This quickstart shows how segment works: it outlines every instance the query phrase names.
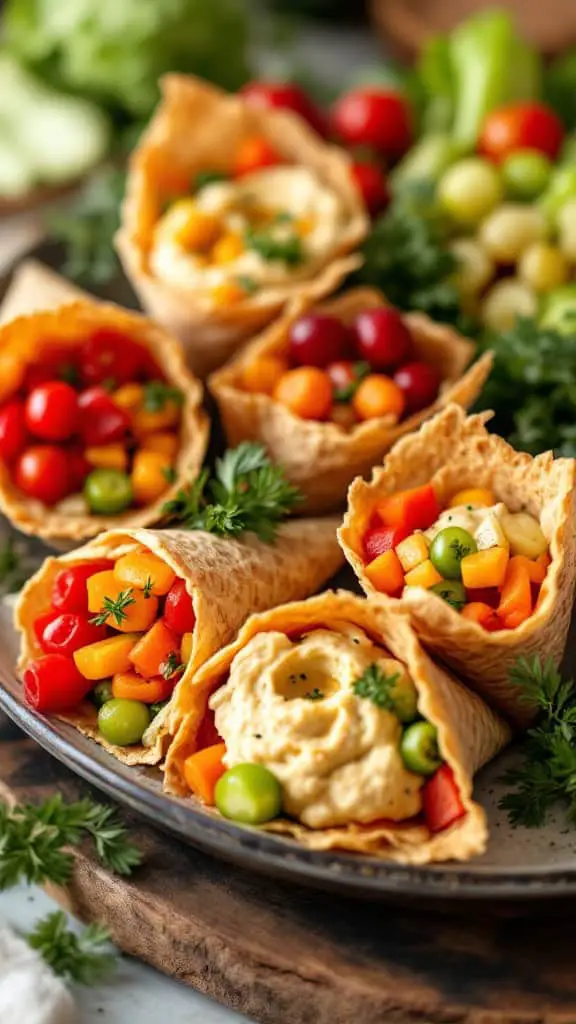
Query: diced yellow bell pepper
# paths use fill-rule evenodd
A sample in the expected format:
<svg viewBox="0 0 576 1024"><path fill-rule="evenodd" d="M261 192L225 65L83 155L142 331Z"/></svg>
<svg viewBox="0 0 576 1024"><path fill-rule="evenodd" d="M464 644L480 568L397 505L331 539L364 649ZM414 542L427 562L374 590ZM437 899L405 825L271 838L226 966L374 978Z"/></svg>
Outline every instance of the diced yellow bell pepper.
<svg viewBox="0 0 576 1024"><path fill-rule="evenodd" d="M174 583L176 576L172 569L159 556L147 551L143 552L139 551L129 553L118 558L113 571L113 575L116 581L122 588L133 587L139 590L148 590L152 595L161 596L166 595ZM151 580L151 587L145 586Z"/></svg>
<svg viewBox="0 0 576 1024"><path fill-rule="evenodd" d="M405 575L405 586L416 586L428 589L441 582L443 578L428 558Z"/></svg>
<svg viewBox="0 0 576 1024"><path fill-rule="evenodd" d="M474 589L492 587L499 587L503 585L509 560L509 552L507 548L499 547L493 547L464 557L461 562L462 581L466 589Z"/></svg>
<svg viewBox="0 0 576 1024"><path fill-rule="evenodd" d="M171 462L175 459L179 446L179 439L177 434L171 432L165 431L145 435L142 440L144 450L157 452L165 456Z"/></svg>
<svg viewBox="0 0 576 1024"><path fill-rule="evenodd" d="M170 460L160 453L142 449L137 451L134 457L131 477L134 499L137 504L144 505L150 504L160 498L169 486L169 480L167 474L171 467Z"/></svg>
<svg viewBox="0 0 576 1024"><path fill-rule="evenodd" d="M187 665L191 657L193 645L193 632L183 633L181 641L181 646L180 657L183 665Z"/></svg>
<svg viewBox="0 0 576 1024"><path fill-rule="evenodd" d="M130 601L122 602L117 615L112 612L107 617L106 624L123 633L147 630L156 619L158 608L158 599L154 596L146 597L143 591L119 583L113 570L106 571L94 574L87 581L88 607L93 614L98 614L105 611L105 597L112 602L118 602L120 594L129 592Z"/></svg>
<svg viewBox="0 0 576 1024"><path fill-rule="evenodd" d="M211 296L214 307L224 307L230 305L235 305L247 298L247 292L241 285L234 281L229 281L216 286L211 291Z"/></svg>
<svg viewBox="0 0 576 1024"><path fill-rule="evenodd" d="M134 411L142 404L144 393L142 385L134 382L125 384L115 391L111 396L116 405L130 412Z"/></svg>
<svg viewBox="0 0 576 1024"><path fill-rule="evenodd" d="M26 370L26 364L16 352L8 350L0 353L0 401L3 401L16 393L23 383Z"/></svg>
<svg viewBox="0 0 576 1024"><path fill-rule="evenodd" d="M389 550L371 561L365 568L366 576L378 591L393 596L397 596L403 588L404 582L404 573L399 559L394 550Z"/></svg>
<svg viewBox="0 0 576 1024"><path fill-rule="evenodd" d="M228 233L221 237L214 246L211 252L211 261L218 265L222 265L233 261L239 257L244 251L244 245L240 236L234 233Z"/></svg>
<svg viewBox="0 0 576 1024"><path fill-rule="evenodd" d="M186 249L204 251L214 245L222 228L222 224L219 218L214 215L198 209L192 201L186 199L174 204L170 211L174 224L174 240ZM176 224L175 207L180 215L178 226Z"/></svg>
<svg viewBox="0 0 576 1024"><path fill-rule="evenodd" d="M117 444L111 444L102 446L88 447L84 453L86 459L91 465L96 467L116 469L123 471L126 469L128 461L127 451L124 446Z"/></svg>
<svg viewBox="0 0 576 1024"><path fill-rule="evenodd" d="M158 432L168 428L176 427L180 419L180 405L172 399L168 399L161 408L155 411L148 411L141 406L134 410L133 415L133 429L140 436Z"/></svg>
<svg viewBox="0 0 576 1024"><path fill-rule="evenodd" d="M428 545L423 534L412 534L396 545L395 550L405 572L409 572L428 559Z"/></svg>
<svg viewBox="0 0 576 1024"><path fill-rule="evenodd" d="M470 505L474 507L490 507L496 503L496 497L491 490L484 488L468 488L460 491L454 494L449 503L450 508L462 505Z"/></svg>
<svg viewBox="0 0 576 1024"><path fill-rule="evenodd" d="M139 634L121 634L105 639L78 649L73 655L74 661L79 671L86 679L93 680L105 679L119 673L126 673L132 669L129 655L139 638Z"/></svg>
<svg viewBox="0 0 576 1024"><path fill-rule="evenodd" d="M316 225L316 219L310 216L308 217L302 217L297 220L295 225L297 233L302 237L309 235Z"/></svg>

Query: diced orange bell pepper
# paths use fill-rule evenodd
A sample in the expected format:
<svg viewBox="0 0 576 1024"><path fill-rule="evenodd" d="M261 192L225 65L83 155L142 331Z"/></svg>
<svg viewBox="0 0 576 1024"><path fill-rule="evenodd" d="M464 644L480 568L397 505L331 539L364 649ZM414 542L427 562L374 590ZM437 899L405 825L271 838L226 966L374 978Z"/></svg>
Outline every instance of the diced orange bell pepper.
<svg viewBox="0 0 576 1024"><path fill-rule="evenodd" d="M133 412L142 404L144 396L143 386L138 383L134 382L125 384L115 391L111 396L114 403L129 412Z"/></svg>
<svg viewBox="0 0 576 1024"><path fill-rule="evenodd" d="M180 405L174 399L167 399L164 403L161 408L154 411L148 411L142 406L138 407L133 413L132 422L135 433L140 437L170 428L176 427L180 419Z"/></svg>
<svg viewBox="0 0 576 1024"><path fill-rule="evenodd" d="M180 656L182 664L186 666L190 660L192 654L193 644L193 632L188 632L183 635L181 641Z"/></svg>
<svg viewBox="0 0 576 1024"><path fill-rule="evenodd" d="M163 454L143 448L135 453L133 461L131 479L134 497L137 504L142 505L147 505L152 503L162 496L169 486L169 473L171 469L170 460Z"/></svg>
<svg viewBox="0 0 576 1024"><path fill-rule="evenodd" d="M153 704L165 701L171 696L175 684L173 680L161 678L144 679L139 675L132 672L114 674L112 682L112 689L113 697L134 700L149 704Z"/></svg>
<svg viewBox="0 0 576 1024"><path fill-rule="evenodd" d="M429 559L425 561L406 574L404 582L406 586L416 586L428 589L441 582L443 578Z"/></svg>
<svg viewBox="0 0 576 1024"><path fill-rule="evenodd" d="M514 628L530 616L532 609L532 598L529 569L525 558L514 556L509 561L497 611L499 615L505 622L508 628ZM513 616L514 626L507 625Z"/></svg>
<svg viewBox="0 0 576 1024"><path fill-rule="evenodd" d="M133 587L139 590L147 590L153 595L162 596L168 593L176 579L174 571L168 566L164 560L151 552L140 550L121 556L116 562L113 572L115 578L122 587Z"/></svg>
<svg viewBox="0 0 576 1024"><path fill-rule="evenodd" d="M552 561L551 556L549 552L543 552L537 557L536 562L539 564L543 565L546 570L549 567Z"/></svg>
<svg viewBox="0 0 576 1024"><path fill-rule="evenodd" d="M463 607L460 614L462 618L475 622L487 631L492 632L504 628L503 623L494 609L488 605L481 602L470 602Z"/></svg>
<svg viewBox="0 0 576 1024"><path fill-rule="evenodd" d="M451 497L448 507L452 508L462 505L470 505L474 507L490 507L496 503L496 498L494 494L491 490L483 488L468 488L459 491Z"/></svg>
<svg viewBox="0 0 576 1024"><path fill-rule="evenodd" d="M139 634L119 634L78 649L72 656L79 671L86 679L95 680L105 679L119 673L126 673L132 668L129 655L135 644L139 639Z"/></svg>
<svg viewBox="0 0 576 1024"><path fill-rule="evenodd" d="M524 611L519 610L511 613L503 619L503 624L505 629L514 629L520 626L529 616L525 615Z"/></svg>
<svg viewBox="0 0 576 1024"><path fill-rule="evenodd" d="M380 555L365 567L365 574L376 589L391 596L398 595L404 585L404 573L399 559L395 552L391 550Z"/></svg>
<svg viewBox="0 0 576 1024"><path fill-rule="evenodd" d="M205 804L209 806L214 806L214 793L216 784L227 769L222 760L226 752L226 747L224 743L219 743L198 751L187 758L184 763L184 774L185 780L191 792L195 795Z"/></svg>
<svg viewBox="0 0 576 1024"><path fill-rule="evenodd" d="M416 488L397 492L378 503L377 512L385 526L402 526L411 531L428 529L440 515L440 507L433 486L428 484Z"/></svg>
<svg viewBox="0 0 576 1024"><path fill-rule="evenodd" d="M110 468L124 471L128 463L128 455L125 447L120 444L111 444L109 445L95 446L86 448L84 452L84 456L90 465L101 468Z"/></svg>
<svg viewBox="0 0 576 1024"><path fill-rule="evenodd" d="M225 281L220 284L213 287L210 293L213 305L217 308L223 308L231 305L235 305L247 299L248 293L241 283L232 280L230 281Z"/></svg>
<svg viewBox="0 0 576 1024"><path fill-rule="evenodd" d="M133 587L127 587L118 581L113 570L109 570L92 575L86 582L89 611L95 614L99 614L105 611L105 598L116 603L122 594L128 596L128 600L120 602L119 611L116 615L111 611L107 616L106 624L121 632L140 632L149 628L156 618L158 609L158 599L153 596L146 598L144 592Z"/></svg>
<svg viewBox="0 0 576 1024"><path fill-rule="evenodd" d="M508 549L501 547L492 547L464 557L461 562L462 581L466 589L473 588L497 587L502 586L505 578L509 557Z"/></svg>
<svg viewBox="0 0 576 1024"><path fill-rule="evenodd" d="M176 433L165 431L158 432L145 435L142 441L143 450L156 452L166 457L169 462L173 462L178 451L179 445L179 439Z"/></svg>
<svg viewBox="0 0 576 1024"><path fill-rule="evenodd" d="M7 349L0 354L0 402L14 395L19 389L23 383L26 371L26 364L16 352Z"/></svg>
<svg viewBox="0 0 576 1024"><path fill-rule="evenodd" d="M518 555L513 557L510 562L520 559L527 569L531 583L537 585L541 585L546 576L547 569L543 563L537 559L535 560L530 559L525 556Z"/></svg>
<svg viewBox="0 0 576 1024"><path fill-rule="evenodd" d="M397 544L395 549L399 559L405 572L409 572L428 559L428 545L423 534L412 534Z"/></svg>
<svg viewBox="0 0 576 1024"><path fill-rule="evenodd" d="M160 620L156 621L149 631L142 636L132 650L130 656L130 660L140 675L149 678L163 675L163 669L173 655L175 666L180 663L180 639Z"/></svg>

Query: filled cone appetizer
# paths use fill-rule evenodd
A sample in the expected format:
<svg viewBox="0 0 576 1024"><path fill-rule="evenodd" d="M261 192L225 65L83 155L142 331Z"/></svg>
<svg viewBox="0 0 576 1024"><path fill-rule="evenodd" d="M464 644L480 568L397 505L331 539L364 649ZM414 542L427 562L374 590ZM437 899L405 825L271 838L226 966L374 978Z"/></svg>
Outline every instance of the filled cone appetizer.
<svg viewBox="0 0 576 1024"><path fill-rule="evenodd" d="M229 443L236 444L245 439L260 440L275 460L282 464L289 479L301 489L306 499L302 509L315 512L330 510L340 506L347 487L356 475L366 475L399 438L418 427L424 419L452 400L466 407L476 399L489 373L492 359L488 353L466 370L474 355L474 344L446 326L436 324L420 313L402 314L385 303L384 296L374 289L358 288L309 310L300 302L252 343L231 363L210 376L209 387L216 397Z"/></svg>
<svg viewBox="0 0 576 1024"><path fill-rule="evenodd" d="M347 273L358 265L359 257L350 255L363 239L369 223L350 171L350 160L343 151L328 145L302 120L291 112L256 108L240 95L230 95L195 78L170 74L161 80L163 98L131 161L117 247L125 270L146 310L183 340L190 366L202 376L224 362L246 338L272 320L288 300L298 295L315 299L335 290Z"/></svg>
<svg viewBox="0 0 576 1024"><path fill-rule="evenodd" d="M518 657L538 654L559 663L564 651L571 613L576 567L576 549L573 524L576 463L571 459L554 459L550 452L534 458L518 452L484 427L490 413L467 417L458 406L450 406L415 433L398 444L368 482L357 479L349 489L347 513L338 538L367 595L381 593L401 601L409 610L417 632L426 645L478 689L483 696L519 724L528 720L533 711L509 682L508 672Z"/></svg>
<svg viewBox="0 0 576 1024"><path fill-rule="evenodd" d="M485 813L472 799L473 774L508 742L509 729L494 712L423 652L405 614L379 598L368 602L346 592L327 592L303 602L286 605L249 618L235 641L202 666L189 687L176 693L173 721L180 723L166 760L166 785L172 791L193 796L231 820L289 835L311 850L344 849L409 863L466 859L485 850L487 832Z"/></svg>

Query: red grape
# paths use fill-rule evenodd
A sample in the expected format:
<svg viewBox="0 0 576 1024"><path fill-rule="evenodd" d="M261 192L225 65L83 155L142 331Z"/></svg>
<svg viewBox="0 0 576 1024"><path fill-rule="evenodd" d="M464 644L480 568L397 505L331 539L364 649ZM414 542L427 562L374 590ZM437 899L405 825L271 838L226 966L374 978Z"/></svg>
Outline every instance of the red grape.
<svg viewBox="0 0 576 1024"><path fill-rule="evenodd" d="M423 362L416 361L402 365L393 376L394 381L403 392L406 400L406 410L411 413L417 412L433 403L437 396L441 380L439 372L433 367Z"/></svg>
<svg viewBox="0 0 576 1024"><path fill-rule="evenodd" d="M349 332L345 325L335 317L319 314L310 313L302 316L293 323L289 333L290 355L294 362L300 365L323 367L330 363L343 359L347 353L349 342Z"/></svg>
<svg viewBox="0 0 576 1024"><path fill-rule="evenodd" d="M368 362L374 370L389 370L397 367L410 356L412 349L412 338L398 311L391 307L382 306L364 310L355 318L354 329L357 350L360 357Z"/></svg>

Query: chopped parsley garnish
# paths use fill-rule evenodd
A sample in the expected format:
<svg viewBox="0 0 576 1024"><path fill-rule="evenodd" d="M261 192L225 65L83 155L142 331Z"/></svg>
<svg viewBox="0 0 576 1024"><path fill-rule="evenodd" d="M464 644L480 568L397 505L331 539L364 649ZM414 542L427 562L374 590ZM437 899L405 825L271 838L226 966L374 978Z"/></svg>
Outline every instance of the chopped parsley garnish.
<svg viewBox="0 0 576 1024"><path fill-rule="evenodd" d="M98 626L106 624L111 616L119 627L127 617L125 609L129 606L136 603L133 593L133 587L126 590L120 592L116 598L112 598L105 596L103 600L102 610L95 616L90 619L90 623Z"/></svg>
<svg viewBox="0 0 576 1024"><path fill-rule="evenodd" d="M354 379L345 387L334 389L333 397L336 402L350 402L357 390L360 383L371 371L369 362L356 362L353 366Z"/></svg>
<svg viewBox="0 0 576 1024"><path fill-rule="evenodd" d="M152 595L152 589L154 585L154 581L152 580L151 576L148 576L145 582L143 589L144 598L149 599Z"/></svg>
<svg viewBox="0 0 576 1024"><path fill-rule="evenodd" d="M267 262L280 261L289 266L296 266L303 262L305 257L301 239L297 234L293 233L283 238L277 238L270 232L262 230L257 232L250 228L245 233L244 239L247 248L257 253Z"/></svg>
<svg viewBox="0 0 576 1024"><path fill-rule="evenodd" d="M236 282L248 295L255 294L259 289L259 284L253 278L248 275L239 275L234 278Z"/></svg>
<svg viewBox="0 0 576 1024"><path fill-rule="evenodd" d="M162 474L169 484L174 483L177 478L177 474L175 468L172 466L164 466L161 470Z"/></svg>
<svg viewBox="0 0 576 1024"><path fill-rule="evenodd" d="M170 400L178 405L182 405L184 398L182 392L177 388L172 386L161 380L153 380L143 384L143 408L146 412L153 413L161 411Z"/></svg>
<svg viewBox="0 0 576 1024"><path fill-rule="evenodd" d="M228 176L223 172L215 170L205 170L197 173L194 177L192 183L192 191L195 193L199 191L208 185L228 180Z"/></svg>
<svg viewBox="0 0 576 1024"><path fill-rule="evenodd" d="M389 676L384 674L377 664L371 664L353 684L353 691L356 696L370 700L378 707L395 713L396 707L393 692L396 684L400 677L399 672Z"/></svg>
<svg viewBox="0 0 576 1024"><path fill-rule="evenodd" d="M179 656L176 651L171 651L166 660L160 665L160 671L163 678L167 680L171 678L176 674L181 673L185 668L184 664L180 661Z"/></svg>
<svg viewBox="0 0 576 1024"><path fill-rule="evenodd" d="M303 696L307 699L312 700L317 700L324 699L325 695L318 687L314 687L311 691L306 692Z"/></svg>

